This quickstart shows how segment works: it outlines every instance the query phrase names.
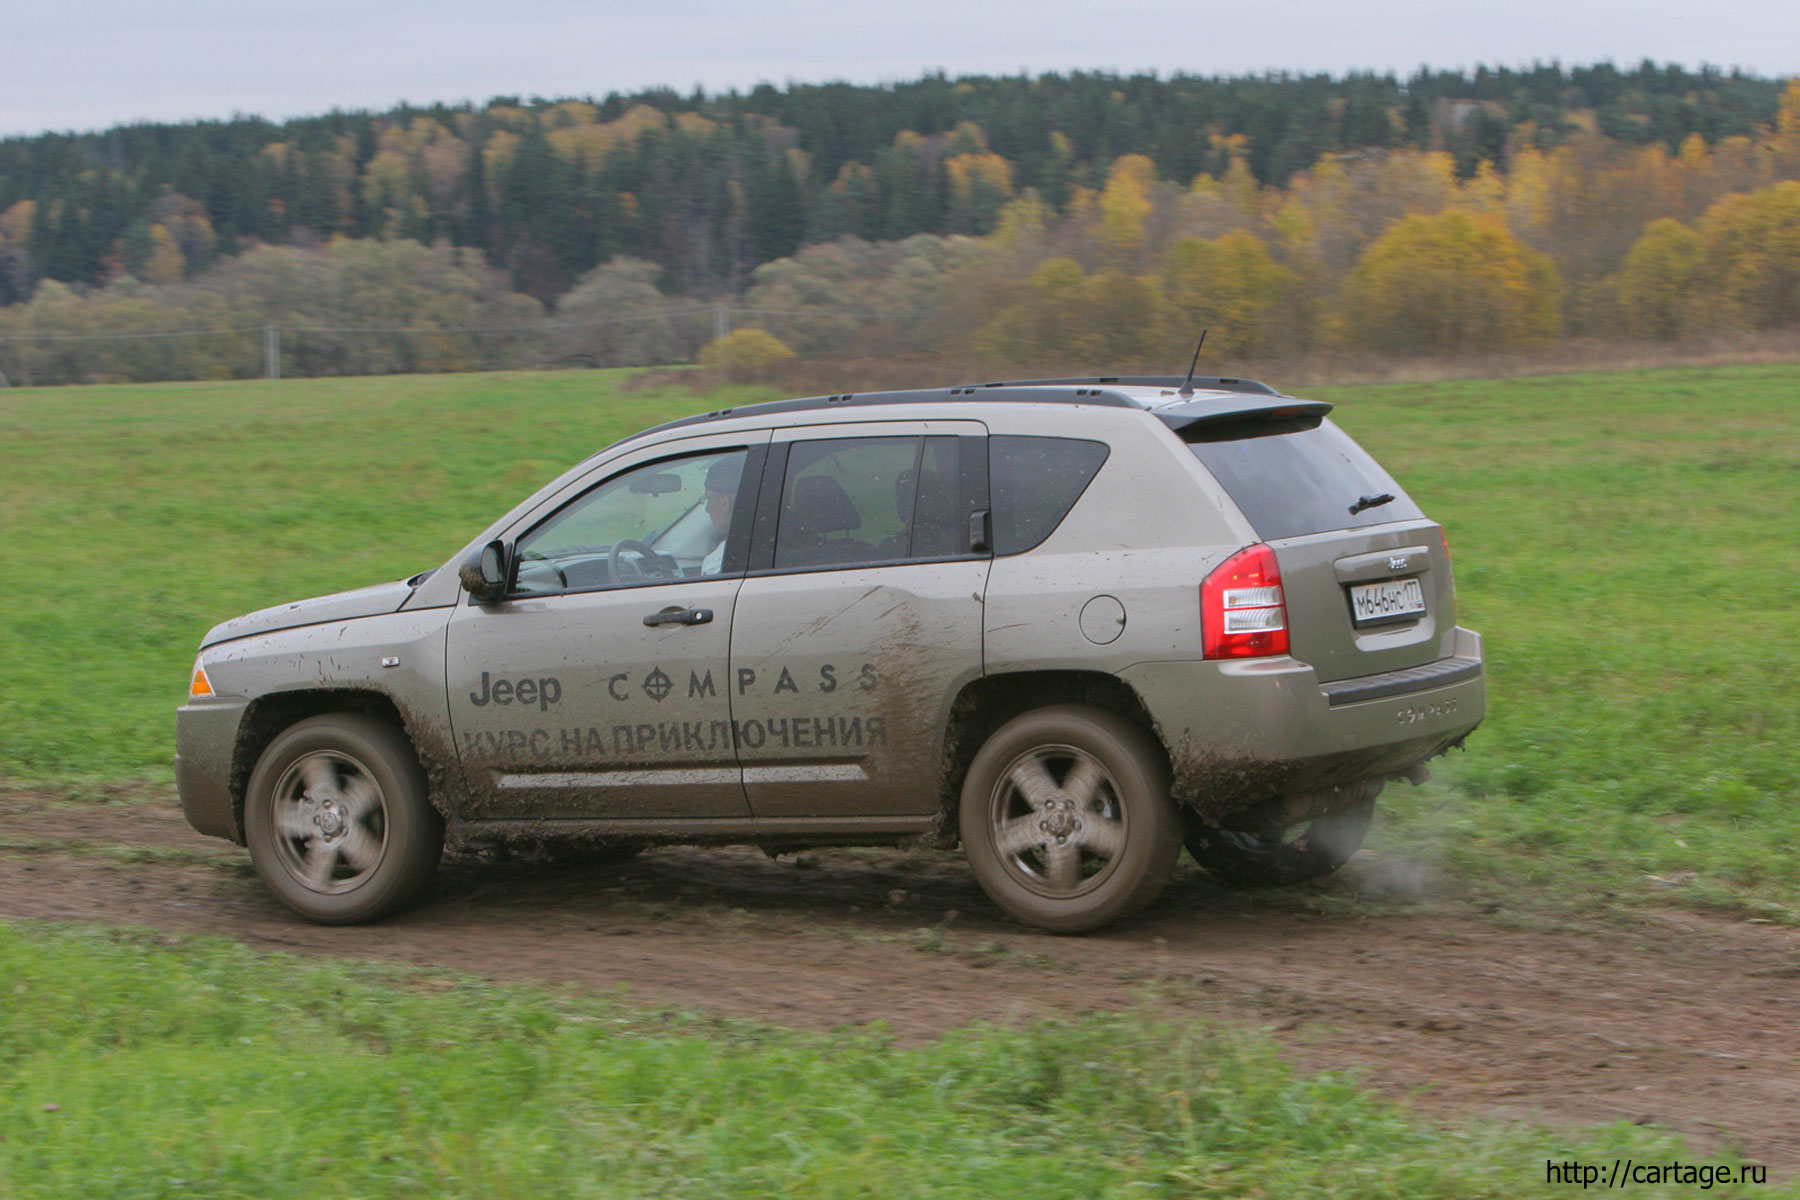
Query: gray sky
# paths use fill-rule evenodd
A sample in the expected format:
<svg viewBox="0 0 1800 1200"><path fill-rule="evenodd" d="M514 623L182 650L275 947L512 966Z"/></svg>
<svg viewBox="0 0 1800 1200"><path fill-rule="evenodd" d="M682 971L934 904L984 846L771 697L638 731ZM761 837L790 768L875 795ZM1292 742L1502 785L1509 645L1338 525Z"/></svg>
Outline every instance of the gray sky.
<svg viewBox="0 0 1800 1200"><path fill-rule="evenodd" d="M597 95L655 85L720 91L761 82L897 81L937 68L956 74L1089 69L1215 74L1432 67L1654 60L1744 68L1769 77L1800 73L1800 22L1786 0L1463 0L1185 0L1001 0L860 4L850 0L766 0L762 3L652 0L360 0L0 0L0 135L100 128L137 120L178 121L243 113L279 118L409 102L483 101L494 95Z"/></svg>

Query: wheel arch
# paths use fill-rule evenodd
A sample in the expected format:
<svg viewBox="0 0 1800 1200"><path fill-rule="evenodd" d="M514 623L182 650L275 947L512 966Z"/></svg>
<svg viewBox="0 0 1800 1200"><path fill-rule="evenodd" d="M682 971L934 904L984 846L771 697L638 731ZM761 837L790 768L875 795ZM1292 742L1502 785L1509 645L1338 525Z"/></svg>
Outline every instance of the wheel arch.
<svg viewBox="0 0 1800 1200"><path fill-rule="evenodd" d="M378 691L358 689L309 689L271 693L252 700L244 712L233 751L229 785L237 842L245 842L244 811L250 776L264 750L281 732L310 717L336 713L356 713L386 723L405 734L418 754L417 738L392 698Z"/></svg>
<svg viewBox="0 0 1800 1200"><path fill-rule="evenodd" d="M960 796L971 761L984 742L1005 723L1026 712L1053 705L1080 704L1113 713L1140 727L1163 754L1165 768L1168 764L1168 749L1142 700L1128 683L1107 672L1050 670L1006 672L985 675L968 683L953 700L945 735L941 799L941 830L945 846L955 845Z"/></svg>

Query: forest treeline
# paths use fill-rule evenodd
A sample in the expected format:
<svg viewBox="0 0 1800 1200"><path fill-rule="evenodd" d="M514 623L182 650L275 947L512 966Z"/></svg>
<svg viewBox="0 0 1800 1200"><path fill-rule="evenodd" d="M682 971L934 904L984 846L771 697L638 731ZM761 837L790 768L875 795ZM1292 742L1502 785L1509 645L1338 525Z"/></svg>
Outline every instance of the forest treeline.
<svg viewBox="0 0 1800 1200"><path fill-rule="evenodd" d="M321 373L688 360L713 333L719 301L807 356L896 352L1106 364L1164 361L1203 324L1220 353L1260 359L1332 345L1403 354L1530 347L1570 336L1665 338L1800 323L1800 83L1648 65L1382 75L1163 79L1096 75L921 80L891 87L797 86L712 97L671 93L328 115L279 125L248 119L0 141L0 369L12 382L234 376L263 369L261 326L285 325L290 371Z"/></svg>

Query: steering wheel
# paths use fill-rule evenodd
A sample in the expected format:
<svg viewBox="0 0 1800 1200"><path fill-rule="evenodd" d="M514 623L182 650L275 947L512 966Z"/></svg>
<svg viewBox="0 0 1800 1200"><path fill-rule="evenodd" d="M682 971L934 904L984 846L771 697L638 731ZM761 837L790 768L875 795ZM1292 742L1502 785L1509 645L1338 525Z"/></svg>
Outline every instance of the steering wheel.
<svg viewBox="0 0 1800 1200"><path fill-rule="evenodd" d="M635 551L641 557L629 561L630 573L638 580L667 577L664 561L644 542L633 539L624 539L615 543L609 552L608 561L609 578L614 583L627 582L624 569L627 562L622 556L625 551Z"/></svg>

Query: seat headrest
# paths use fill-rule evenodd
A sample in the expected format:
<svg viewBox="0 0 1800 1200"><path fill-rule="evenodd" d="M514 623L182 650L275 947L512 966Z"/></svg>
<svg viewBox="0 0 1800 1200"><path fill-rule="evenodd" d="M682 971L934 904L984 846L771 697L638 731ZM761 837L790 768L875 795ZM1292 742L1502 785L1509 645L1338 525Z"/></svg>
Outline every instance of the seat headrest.
<svg viewBox="0 0 1800 1200"><path fill-rule="evenodd" d="M862 523L860 515L840 483L827 476L807 476L797 481L789 510L799 533L816 535L859 529Z"/></svg>

